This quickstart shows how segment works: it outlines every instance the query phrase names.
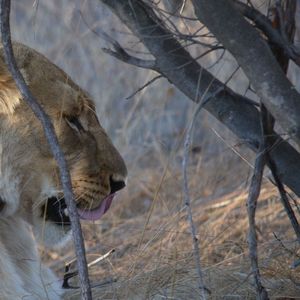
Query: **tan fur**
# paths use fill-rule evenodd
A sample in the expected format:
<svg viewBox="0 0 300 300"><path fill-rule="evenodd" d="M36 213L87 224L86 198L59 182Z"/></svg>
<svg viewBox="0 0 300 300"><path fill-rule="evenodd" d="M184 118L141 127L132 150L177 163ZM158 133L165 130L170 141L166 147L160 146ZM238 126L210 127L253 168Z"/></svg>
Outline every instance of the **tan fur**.
<svg viewBox="0 0 300 300"><path fill-rule="evenodd" d="M61 299L60 283L52 272L41 264L37 249L36 239L46 245L59 245L69 234L70 226L59 226L44 219L42 215L42 208L46 203L48 198L63 196L57 165L53 158L45 138L41 124L23 100L4 63L3 52L1 47L0 54L0 194L2 203L0 213L0 300L17 299ZM81 89L61 70L40 54L33 50L21 44L14 44L14 50L16 59L19 67L31 91L52 120L56 132L61 146L65 154L70 171L72 182L79 209L92 209L98 206L105 197L111 193L110 181L125 181L127 170L122 158L115 148L99 123L95 113L95 107L88 94ZM77 117L84 130L79 133L68 120L72 117Z"/></svg>

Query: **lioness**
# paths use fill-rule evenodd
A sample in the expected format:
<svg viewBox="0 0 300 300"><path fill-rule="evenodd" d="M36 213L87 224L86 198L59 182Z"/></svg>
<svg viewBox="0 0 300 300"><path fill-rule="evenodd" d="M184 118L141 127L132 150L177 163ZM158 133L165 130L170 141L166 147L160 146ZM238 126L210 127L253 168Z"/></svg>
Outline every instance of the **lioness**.
<svg viewBox="0 0 300 300"><path fill-rule="evenodd" d="M42 265L37 249L37 240L49 246L60 245L70 236L70 222L67 212L56 162L52 156L41 125L21 96L4 63L3 49L1 46L0 53L0 199L0 300L25 299L61 299L62 294L61 283L51 270ZM69 168L80 217L85 220L98 220L109 208L116 192L124 187L127 173L126 167L122 158L101 126L96 116L94 104L87 93L80 88L60 69L39 53L21 44L14 44L14 52L19 67L31 91L51 118L59 141L65 155Z"/></svg>

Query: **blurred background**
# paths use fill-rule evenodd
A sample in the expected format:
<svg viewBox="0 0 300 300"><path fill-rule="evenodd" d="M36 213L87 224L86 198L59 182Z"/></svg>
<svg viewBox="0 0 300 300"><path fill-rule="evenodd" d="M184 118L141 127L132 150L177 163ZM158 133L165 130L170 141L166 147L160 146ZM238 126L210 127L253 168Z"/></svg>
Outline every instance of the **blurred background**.
<svg viewBox="0 0 300 300"><path fill-rule="evenodd" d="M137 90L158 74L128 65L104 53L101 49L110 46L98 35L102 30L118 41L124 48L141 57L148 57L147 51L127 29L100 1L78 0L51 1L41 0L12 1L11 29L14 40L21 42L39 51L69 74L76 83L90 94L96 103L99 120L124 158L129 170L128 187L120 193L111 210L98 222L84 225L89 261L113 249L117 249L110 259L94 270L94 275L98 278L122 277L127 284L127 292L119 299L134 299L128 296L128 278L135 279L146 271L159 273L143 279L145 283L138 293L145 293L139 299L147 299L162 292L167 285L161 280L177 270L182 276L177 278L190 278L180 280L173 277L173 290L186 290L175 299L197 299L192 278L188 272L193 269L191 260L192 242L183 212L182 169L183 137L197 107L165 79L159 79L135 94ZM205 111L201 111L197 118L190 153L188 170L190 193L200 239L204 248L203 259L204 266L224 262L229 258L238 256L238 263L241 267L245 263L243 256L246 252L245 193L252 167L254 155L234 136ZM250 91L247 79L229 54L222 51L214 51L199 61L218 78L238 92L256 100L255 95ZM264 193L263 216L269 216L257 225L263 227L271 220L278 220L278 231L287 233L288 228L272 187L268 186ZM49 265L62 274L65 265L74 255L67 246L64 250L47 252L44 256ZM236 293L246 290L249 296L253 288L245 289L246 277L235 275L235 286L225 283ZM198 23L177 19L176 26L183 32L189 32ZM181 1L166 0L160 4L162 8L171 11ZM206 50L198 45L189 49L196 58ZM202 208L209 203L214 206L215 199L222 203L220 212L217 206L209 210ZM296 83L298 76L292 65L289 77ZM268 1L253 1L264 11ZM184 13L192 17L192 8L187 3ZM219 280L227 271L223 268L220 275L217 270ZM132 289L143 284L132 281ZM266 232L264 238L272 235L273 228ZM107 299L115 298L106 289ZM247 277L247 272L243 273L240 266L239 272ZM273 275L279 270L274 267ZM220 282L216 280L215 285L220 286ZM283 256L283 265L287 258Z"/></svg>

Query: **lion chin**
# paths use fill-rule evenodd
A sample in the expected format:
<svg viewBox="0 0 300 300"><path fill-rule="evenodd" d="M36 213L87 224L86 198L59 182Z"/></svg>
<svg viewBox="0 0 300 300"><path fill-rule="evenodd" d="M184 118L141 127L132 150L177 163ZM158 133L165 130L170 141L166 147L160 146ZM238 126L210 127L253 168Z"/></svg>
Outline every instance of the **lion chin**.
<svg viewBox="0 0 300 300"><path fill-rule="evenodd" d="M23 299L62 299L61 283L51 270L41 264L37 248L38 243L51 247L60 247L70 236L70 221L60 181L58 168L47 143L41 125L24 101L5 65L2 46L0 52L0 202L0 300ZM109 209L118 191L125 187L127 171L124 161L101 126L95 112L95 106L89 95L74 83L69 76L43 56L25 45L15 43L13 47L18 66L29 88L51 119L69 168L79 216L84 221L94 221L100 219Z"/></svg>

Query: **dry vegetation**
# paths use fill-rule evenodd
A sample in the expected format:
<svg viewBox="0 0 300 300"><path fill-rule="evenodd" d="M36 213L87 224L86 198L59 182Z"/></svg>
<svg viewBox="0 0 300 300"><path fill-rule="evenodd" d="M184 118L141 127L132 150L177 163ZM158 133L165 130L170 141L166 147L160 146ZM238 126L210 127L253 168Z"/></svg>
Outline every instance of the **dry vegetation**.
<svg viewBox="0 0 300 300"><path fill-rule="evenodd" d="M93 28L100 26L108 30L114 28L116 19L96 1L14 1L12 30L16 39L40 51L68 72L76 82L91 93L96 101L100 119L127 161L129 172L129 183L127 189L120 193L111 210L98 222L83 225L89 262L115 248L114 253L90 269L93 285L106 281L117 280L96 288L93 299L199 299L189 225L183 208L181 163L183 134L195 108L184 96L163 80L158 81L131 99L124 99L153 76L152 72L125 65L102 53L100 49L103 42L90 31L80 20L79 11L83 13ZM206 114L201 112L196 126L188 171L193 213L197 227L205 285L210 299L255 299L255 289L251 278L246 237L248 227L246 212L247 186L254 155L244 148L242 142L237 140ZM264 284L271 297L279 299L297 298L300 293L300 280L299 269L289 268L300 254L290 225L274 187L265 179L257 211L257 226L259 245L259 260ZM63 276L64 265L74 257L70 245L59 251L44 252L44 259ZM124 32L111 32L117 36L126 40L128 33L124 27ZM235 69L226 58L221 67ZM244 81L242 75L237 77Z"/></svg>
<svg viewBox="0 0 300 300"><path fill-rule="evenodd" d="M91 268L93 282L97 283L116 278L117 282L107 284L95 290L95 299L199 299L196 278L196 273L192 249L192 241L185 211L173 208L182 201L178 179L171 178L168 174L159 192L150 189L134 197L126 194L120 202L115 204L111 212L98 223L85 226L89 260L91 261L113 249L116 251L107 259ZM245 204L247 193L242 188L216 199L193 199L194 220L197 226L202 265L206 287L210 290L212 299L218 298L237 299L243 298L250 299L255 298L255 289L249 273L248 251L246 239L247 227L247 218ZM296 241L275 190L270 184L265 184L260 199L257 216L257 225L259 244L259 260L264 284L272 297L297 297L299 293L299 273L297 269L290 269L291 265L298 257ZM62 270L63 264L71 259L71 254L63 255L51 252L53 267ZM151 209L145 209L146 200L154 198ZM53 258L58 258L59 262L53 263ZM132 215L126 215L125 211L130 211ZM131 212L130 207L135 208Z"/></svg>

